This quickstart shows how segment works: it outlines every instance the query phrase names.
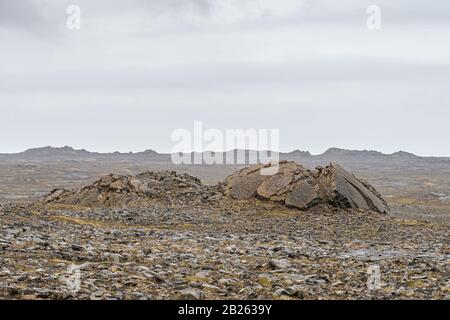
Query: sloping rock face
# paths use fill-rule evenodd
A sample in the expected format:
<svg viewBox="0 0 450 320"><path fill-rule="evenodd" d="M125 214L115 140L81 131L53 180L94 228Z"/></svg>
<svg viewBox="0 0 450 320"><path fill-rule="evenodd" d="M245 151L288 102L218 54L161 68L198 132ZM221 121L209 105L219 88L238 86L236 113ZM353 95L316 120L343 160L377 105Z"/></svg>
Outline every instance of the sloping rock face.
<svg viewBox="0 0 450 320"><path fill-rule="evenodd" d="M164 171L162 172L147 172L139 174L135 176L110 174L88 186L73 190L58 189L54 190L46 197L41 200L42 203L52 204L75 205L89 207L116 207L137 206L144 205L148 202L154 199L166 200L171 203L174 200L181 200L187 202L191 200L204 200L217 194L213 188L209 188L203 185L199 179L186 174L178 174L172 171Z"/></svg>
<svg viewBox="0 0 450 320"><path fill-rule="evenodd" d="M357 178L335 163L325 167L317 167L315 171L308 170L299 164L293 162L281 161L278 173L271 176L260 175L260 170L265 166L260 164L245 168L229 176L223 184L223 189L226 194L235 199L243 200L253 198L260 198L280 202L286 205L304 210L308 209L318 204L325 204L340 208L359 208L384 213L389 212L389 207L378 192L368 183Z"/></svg>

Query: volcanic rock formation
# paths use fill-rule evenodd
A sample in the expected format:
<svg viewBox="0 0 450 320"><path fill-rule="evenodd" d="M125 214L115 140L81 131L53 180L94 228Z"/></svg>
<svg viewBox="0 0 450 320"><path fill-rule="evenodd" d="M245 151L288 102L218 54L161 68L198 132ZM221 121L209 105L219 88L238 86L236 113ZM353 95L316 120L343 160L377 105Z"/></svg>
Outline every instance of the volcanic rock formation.
<svg viewBox="0 0 450 320"><path fill-rule="evenodd" d="M48 196L40 201L44 203L82 206L89 207L115 207L138 206L144 205L154 199L170 201L180 199L187 202L194 199L204 200L217 194L213 188L209 188L203 185L199 179L186 174L178 174L172 171L163 171L161 172L145 172L135 176L127 175L119 175L111 174L104 177L90 185L82 188L72 190L58 189L52 191Z"/></svg>
<svg viewBox="0 0 450 320"><path fill-rule="evenodd" d="M376 190L371 185L349 173L337 164L331 164L325 167L317 167L315 171L311 171L294 162L282 161L277 174L270 176L261 175L260 169L266 166L259 164L245 168L229 176L224 183L224 193L235 199L243 200L255 197L280 202L288 206L304 210L308 209L318 204L325 204L340 208L357 208L366 209L382 213L389 212L389 207Z"/></svg>
<svg viewBox="0 0 450 320"><path fill-rule="evenodd" d="M376 190L366 182L357 178L338 165L332 164L324 168L318 166L315 171L311 171L294 162L281 161L277 174L268 176L261 174L260 169L266 166L260 164L245 168L231 175L224 182L214 186L203 185L199 179L186 174L178 174L172 171L152 172L145 172L135 176L110 174L88 186L72 190L57 189L41 200L41 203L51 204L74 205L86 207L127 207L146 206L154 200L160 200L167 204L174 203L186 204L202 202L212 202L222 199L223 194L228 195L230 199L247 200L254 198L264 199L280 203L290 207L306 210L318 204L330 205L339 208L360 208L384 213L389 211L389 207Z"/></svg>

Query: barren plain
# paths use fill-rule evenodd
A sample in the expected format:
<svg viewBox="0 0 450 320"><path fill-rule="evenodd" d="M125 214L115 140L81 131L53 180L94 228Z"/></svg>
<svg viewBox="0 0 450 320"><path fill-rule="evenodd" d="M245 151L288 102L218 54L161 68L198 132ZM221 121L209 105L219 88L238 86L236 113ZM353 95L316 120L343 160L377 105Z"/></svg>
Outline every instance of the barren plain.
<svg viewBox="0 0 450 320"><path fill-rule="evenodd" d="M78 152L70 148L62 149L45 148L17 155L0 155L0 297L15 299L311 299L448 299L450 295L449 261L450 183L450 158L421 158L405 153L387 155L331 149L321 156L313 156L300 152L281 154L282 158L295 161L311 168L333 161L372 184L392 208L387 215L360 209L341 209L320 205L305 211L258 199L242 201L231 199L219 193L207 194L188 201L182 197L153 201L145 207L121 208L96 208L60 205L42 205L35 202L57 188L71 189L88 185L107 174L136 174L147 171L173 170L199 178L203 184L212 186L244 166L173 165L167 156L154 153L104 155ZM379 283L374 287L369 286L374 270L380 270Z"/></svg>

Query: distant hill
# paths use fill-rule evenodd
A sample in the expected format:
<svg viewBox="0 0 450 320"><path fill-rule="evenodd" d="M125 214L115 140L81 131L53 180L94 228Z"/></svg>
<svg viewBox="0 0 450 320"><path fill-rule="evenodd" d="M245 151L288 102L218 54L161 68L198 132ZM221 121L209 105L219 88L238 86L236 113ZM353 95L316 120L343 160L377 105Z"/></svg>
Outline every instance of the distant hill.
<svg viewBox="0 0 450 320"><path fill-rule="evenodd" d="M323 159L340 160L344 159L367 160L398 160L417 159L422 158L411 153L400 151L395 153L389 154L385 154L378 151L370 150L350 150L335 148L330 148L322 154L317 156L318 157Z"/></svg>
<svg viewBox="0 0 450 320"><path fill-rule="evenodd" d="M11 154L10 156L22 157L26 159L55 159L66 158L71 159L86 158L91 156L95 154L90 152L83 149L79 150L76 150L71 147L67 146L61 147L60 148L47 146L48 147L35 148L29 149L21 153L15 154Z"/></svg>
<svg viewBox="0 0 450 320"><path fill-rule="evenodd" d="M386 155L382 153L377 151L369 150L350 150L335 148L329 148L329 149L319 156L322 157L334 158L345 157L381 157Z"/></svg>
<svg viewBox="0 0 450 320"><path fill-rule="evenodd" d="M131 153L119 153L121 152L105 153L92 152L82 149L78 150L69 146L59 147L46 147L29 149L23 152L8 154L0 154L0 160L32 160L47 161L70 160L135 160L165 162L171 161L171 155L167 153L159 153L154 150L150 149L141 152ZM280 159L285 160L292 160L300 162L313 163L317 164L331 162L338 162L342 163L353 162L380 162L425 161L437 161L441 160L450 161L450 158L440 157L422 157L403 151L396 152L391 154L385 154L378 151L368 150L349 150L337 148L331 148L321 154L313 155L307 151L295 150L291 152L284 153L280 153ZM220 155L224 157L228 153L236 153L237 150L232 150L225 153L215 153L216 157ZM243 150L239 150L245 152L247 159L250 154L255 154L255 151ZM195 153L191 153L192 159Z"/></svg>
<svg viewBox="0 0 450 320"><path fill-rule="evenodd" d="M280 153L280 159L299 161L305 164L318 165L326 164L330 162L334 162L347 165L367 163L376 164L388 164L390 163L397 164L407 163L412 164L416 163L418 164L426 162L428 163L432 163L444 161L446 162L450 161L450 158L440 157L421 157L408 152L400 151L390 154L386 154L378 151L370 150L351 150L336 148L330 148L322 154L316 155L312 155L307 152L302 152Z"/></svg>
<svg viewBox="0 0 450 320"><path fill-rule="evenodd" d="M160 154L153 150L146 150L142 152L134 153L119 153L121 152L105 153L91 152L84 149L78 150L68 146L60 147L55 147L47 146L45 147L29 149L23 152L7 154L0 154L0 160L47 160L49 161L64 160L125 160L135 158L145 158L157 160L160 159L165 160L170 159L170 155Z"/></svg>

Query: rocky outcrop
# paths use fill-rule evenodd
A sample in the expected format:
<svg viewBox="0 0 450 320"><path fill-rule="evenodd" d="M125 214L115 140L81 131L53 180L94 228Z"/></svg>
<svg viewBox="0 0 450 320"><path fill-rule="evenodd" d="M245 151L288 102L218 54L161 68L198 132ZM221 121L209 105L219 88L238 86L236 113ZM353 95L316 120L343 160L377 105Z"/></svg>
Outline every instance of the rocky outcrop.
<svg viewBox="0 0 450 320"><path fill-rule="evenodd" d="M340 208L360 208L384 213L390 209L378 192L368 183L355 177L336 164L331 164L325 168L319 167L312 171L295 162L281 161L277 174L268 176L260 173L265 166L261 164L245 168L229 176L225 182L216 186L204 186L199 179L186 174L178 174L172 171L152 172L147 172L136 175L120 175L110 174L85 187L72 190L56 189L42 199L40 203L51 204L73 205L85 207L130 207L145 206L155 200L161 200L167 203L177 203L208 202L221 201L223 193L233 199L244 200L255 198L265 199L303 210L308 209L319 204L329 205Z"/></svg>
<svg viewBox="0 0 450 320"><path fill-rule="evenodd" d="M304 210L308 209L318 204L325 204L340 208L358 208L370 210L382 213L389 211L389 207L376 190L368 183L357 178L335 163L324 168L318 166L314 172L294 162L281 161L278 173L271 176L261 175L260 171L265 165L256 165L245 168L228 177L223 186L224 192L232 198L242 200L253 198L260 198L280 202L286 205Z"/></svg>
<svg viewBox="0 0 450 320"><path fill-rule="evenodd" d="M203 185L199 179L186 174L178 174L172 171L163 171L161 172L147 172L139 174L135 176L110 174L93 183L85 187L73 190L57 189L52 191L48 196L40 201L44 203L53 204L75 205L89 207L116 207L137 206L144 205L150 201L156 199L161 199L170 202L180 200L188 202L191 200L204 200L217 195L214 188L209 188Z"/></svg>

